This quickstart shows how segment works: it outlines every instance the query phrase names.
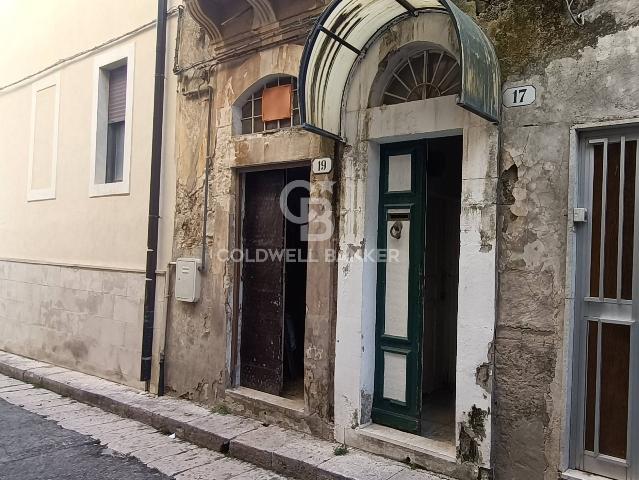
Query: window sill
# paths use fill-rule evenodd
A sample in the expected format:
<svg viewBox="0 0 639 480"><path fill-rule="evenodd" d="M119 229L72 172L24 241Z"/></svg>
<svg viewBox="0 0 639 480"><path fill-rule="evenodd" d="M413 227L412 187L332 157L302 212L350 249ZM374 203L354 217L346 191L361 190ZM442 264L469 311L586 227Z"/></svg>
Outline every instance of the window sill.
<svg viewBox="0 0 639 480"><path fill-rule="evenodd" d="M56 198L55 191L51 189L42 189L38 190L29 190L27 193L27 202L33 202L51 200L55 200Z"/></svg>
<svg viewBox="0 0 639 480"><path fill-rule="evenodd" d="M305 131L301 125L292 125L294 126L285 127L274 129L255 132L247 133L236 133L231 136L234 138L249 138L254 137L256 138L273 136L283 132L298 131Z"/></svg>
<svg viewBox="0 0 639 480"><path fill-rule="evenodd" d="M561 479L566 480L610 480L609 478L600 476L577 470L571 469L564 471L561 475Z"/></svg>
<svg viewBox="0 0 639 480"><path fill-rule="evenodd" d="M118 183L100 184L94 184L90 185L89 192L89 197L121 196L130 194L129 185L122 182L116 182Z"/></svg>

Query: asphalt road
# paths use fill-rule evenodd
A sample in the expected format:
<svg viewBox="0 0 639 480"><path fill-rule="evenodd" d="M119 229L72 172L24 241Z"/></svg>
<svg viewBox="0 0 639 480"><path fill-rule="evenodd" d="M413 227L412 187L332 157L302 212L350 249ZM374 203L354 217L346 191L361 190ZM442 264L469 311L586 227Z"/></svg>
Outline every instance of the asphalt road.
<svg viewBox="0 0 639 480"><path fill-rule="evenodd" d="M0 479L5 480L133 480L167 480L171 478L146 466L137 459L120 455L102 446L93 438L62 428L53 421L41 417L0 399Z"/></svg>

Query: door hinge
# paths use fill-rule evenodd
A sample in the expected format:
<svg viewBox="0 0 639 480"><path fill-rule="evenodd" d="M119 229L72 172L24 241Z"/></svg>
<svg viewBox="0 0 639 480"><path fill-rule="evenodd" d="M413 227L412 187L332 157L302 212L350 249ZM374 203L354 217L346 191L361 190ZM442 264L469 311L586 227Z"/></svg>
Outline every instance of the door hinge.
<svg viewBox="0 0 639 480"><path fill-rule="evenodd" d="M583 223L587 222L587 217L588 217L586 208L574 208L573 211L573 222L576 223Z"/></svg>

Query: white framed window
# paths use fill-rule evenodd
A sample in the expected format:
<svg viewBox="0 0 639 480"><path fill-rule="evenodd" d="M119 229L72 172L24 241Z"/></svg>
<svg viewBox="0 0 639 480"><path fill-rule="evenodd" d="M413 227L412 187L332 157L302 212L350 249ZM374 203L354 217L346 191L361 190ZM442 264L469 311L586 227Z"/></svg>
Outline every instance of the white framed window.
<svg viewBox="0 0 639 480"><path fill-rule="evenodd" d="M111 50L95 58L94 67L91 142L89 193L91 197L128 194L130 189L130 170L134 68L134 44L129 44Z"/></svg>
<svg viewBox="0 0 639 480"><path fill-rule="evenodd" d="M58 72L35 83L32 88L31 121L27 187L27 201L35 201L55 199L56 193L56 177L58 146L60 87L60 77Z"/></svg>

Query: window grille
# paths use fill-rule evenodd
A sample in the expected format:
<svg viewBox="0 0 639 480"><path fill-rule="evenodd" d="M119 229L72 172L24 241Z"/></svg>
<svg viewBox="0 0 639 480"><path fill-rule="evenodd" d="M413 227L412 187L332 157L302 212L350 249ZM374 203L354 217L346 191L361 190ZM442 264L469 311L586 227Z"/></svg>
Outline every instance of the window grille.
<svg viewBox="0 0 639 480"><path fill-rule="evenodd" d="M299 101L297 79L289 76L282 76L270 81L261 87L257 91L253 92L247 102L242 106L241 113L242 134L258 133L291 127L300 124ZM264 88L292 84L293 100L293 105L291 118L287 119L267 122L262 122L262 93Z"/></svg>

